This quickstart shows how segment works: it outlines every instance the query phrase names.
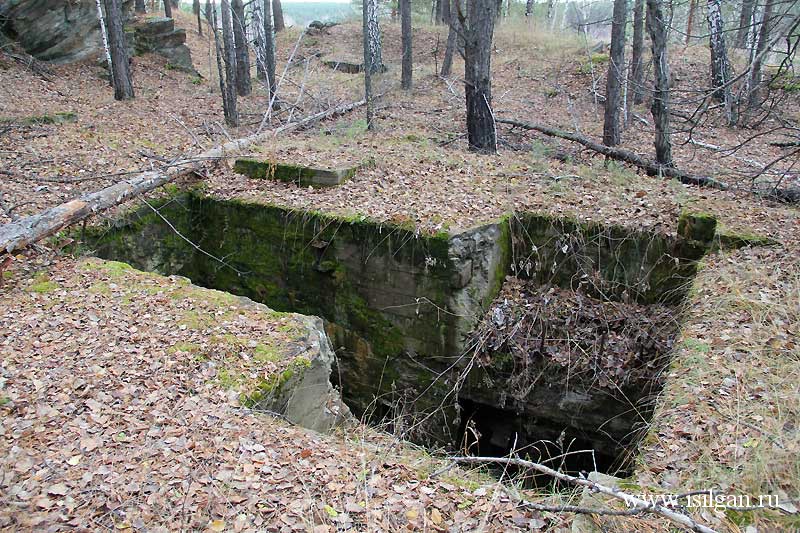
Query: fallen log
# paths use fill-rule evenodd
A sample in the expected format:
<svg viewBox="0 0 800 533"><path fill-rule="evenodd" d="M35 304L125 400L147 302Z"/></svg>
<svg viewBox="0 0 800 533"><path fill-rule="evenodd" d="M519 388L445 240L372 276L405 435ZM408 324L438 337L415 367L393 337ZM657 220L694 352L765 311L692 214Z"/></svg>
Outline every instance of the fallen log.
<svg viewBox="0 0 800 533"><path fill-rule="evenodd" d="M539 132L552 137L560 138L580 144L607 157L629 163L643 169L650 175L659 175L674 178L686 184L709 187L722 190L729 189L728 185L710 177L692 175L673 167L661 165L653 161L647 160L635 153L627 150L607 146L580 135L537 124L526 123L510 119L497 118L496 122Z"/></svg>
<svg viewBox="0 0 800 533"><path fill-rule="evenodd" d="M90 193L39 213L0 226L0 252L12 253L28 246L92 215L110 208L155 189L178 178L186 176L201 169L205 162L219 159L240 151L255 143L276 135L302 127L317 121L350 111L365 104L365 99L329 109L275 129L219 145L196 156L177 161L168 169L141 172L128 179L95 192Z"/></svg>
<svg viewBox="0 0 800 533"><path fill-rule="evenodd" d="M732 186L707 176L699 176L690 174L675 167L660 165L653 161L647 160L635 153L624 149L609 147L578 134L568 132L537 124L523 122L511 119L497 118L496 122L542 133L546 135L575 142L608 157L632 164L646 171L648 175L663 176L678 179L681 183L723 190L729 190ZM787 188L769 187L762 191L751 191L758 195L790 203L800 202L800 188Z"/></svg>

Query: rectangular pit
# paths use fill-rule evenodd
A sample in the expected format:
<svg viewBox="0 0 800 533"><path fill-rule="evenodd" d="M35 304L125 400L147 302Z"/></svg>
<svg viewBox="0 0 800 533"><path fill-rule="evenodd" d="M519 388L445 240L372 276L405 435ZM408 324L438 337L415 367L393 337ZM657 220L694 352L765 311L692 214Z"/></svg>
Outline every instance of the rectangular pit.
<svg viewBox="0 0 800 533"><path fill-rule="evenodd" d="M620 406L646 405L660 386L657 381L622 400L580 390L557 372L548 375L521 400L510 406L497 366L478 364L483 353L473 345L475 329L501 290L508 275L515 275L535 287L545 285L580 292L603 301L633 302L644 306L661 303L673 308L683 299L706 245L685 239L526 214L518 215L453 235L420 236L413 229L357 218L344 218L271 206L219 200L189 192L154 203L160 214L146 208L128 214L110 227L89 230L86 246L100 257L127 262L141 269L188 277L196 284L249 297L277 310L322 316L339 360L331 379L341 386L343 397L356 415L391 420L391 427L415 443L458 450L470 441L465 434L467 417L505 420L497 414L507 413L504 431L520 433L519 441L556 440L562 432L603 455L602 464L614 464L632 448L637 421L619 418ZM662 368L669 358L662 353L653 364ZM577 393L584 401L569 402ZM554 406L543 414L541 405ZM535 417L536 423L519 423Z"/></svg>

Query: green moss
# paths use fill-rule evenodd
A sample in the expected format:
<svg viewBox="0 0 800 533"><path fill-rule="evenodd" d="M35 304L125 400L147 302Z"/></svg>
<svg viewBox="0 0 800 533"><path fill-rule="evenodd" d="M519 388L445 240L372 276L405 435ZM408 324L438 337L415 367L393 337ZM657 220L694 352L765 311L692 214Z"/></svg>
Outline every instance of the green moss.
<svg viewBox="0 0 800 533"><path fill-rule="evenodd" d="M27 117L19 119L11 118L0 118L0 123L15 123L36 125L45 124L61 124L75 122L77 121L77 114L73 112L56 112L51 114L37 115Z"/></svg>
<svg viewBox="0 0 800 533"><path fill-rule="evenodd" d="M259 362L278 362L281 358L279 350L274 347L260 343L253 349L254 355L254 361Z"/></svg>
<svg viewBox="0 0 800 533"><path fill-rule="evenodd" d="M4 271L3 270L2 275L4 279L11 279L13 276L14 278L14 273L10 271Z"/></svg>
<svg viewBox="0 0 800 533"><path fill-rule="evenodd" d="M736 232L721 226L717 228L716 235L713 245L714 249L725 250L732 250L750 246L771 246L778 245L780 242L774 239L742 231Z"/></svg>
<svg viewBox="0 0 800 533"><path fill-rule="evenodd" d="M11 402L11 398L7 396L0 396L0 407L4 406Z"/></svg>
<svg viewBox="0 0 800 533"><path fill-rule="evenodd" d="M168 349L168 353L187 352L185 353L193 354L197 353L201 351L201 347L199 344L191 342L178 342Z"/></svg>
<svg viewBox="0 0 800 533"><path fill-rule="evenodd" d="M689 338L684 340L684 344L687 349L693 351L698 352L704 354L709 352L711 348L709 344L693 339Z"/></svg>
<svg viewBox="0 0 800 533"><path fill-rule="evenodd" d="M604 53L595 53L590 56L589 60L583 63L579 66L578 71L582 74L588 74L592 72L592 70L600 65L609 61L609 55Z"/></svg>
<svg viewBox="0 0 800 533"><path fill-rule="evenodd" d="M709 214L692 212L684 210L679 214L677 233L682 237L690 241L697 241L703 243L710 243L714 238L716 231L717 223L717 219L713 216Z"/></svg>
<svg viewBox="0 0 800 533"><path fill-rule="evenodd" d="M34 276L33 283L26 289L30 292L43 294L55 291L60 287L58 283L51 281L46 273L39 273Z"/></svg>
<svg viewBox="0 0 800 533"><path fill-rule="evenodd" d="M219 370L216 378L218 383L222 388L226 389L230 389L237 388L243 379L243 375L232 373L229 369L223 368Z"/></svg>
<svg viewBox="0 0 800 533"><path fill-rule="evenodd" d="M260 378L258 382L253 389L240 395L240 403L246 407L253 408L258 406L269 400L278 400L288 383L296 376L301 376L311 366L311 362L307 358L301 357L296 357L289 365L286 369L279 373L273 374L266 378Z"/></svg>

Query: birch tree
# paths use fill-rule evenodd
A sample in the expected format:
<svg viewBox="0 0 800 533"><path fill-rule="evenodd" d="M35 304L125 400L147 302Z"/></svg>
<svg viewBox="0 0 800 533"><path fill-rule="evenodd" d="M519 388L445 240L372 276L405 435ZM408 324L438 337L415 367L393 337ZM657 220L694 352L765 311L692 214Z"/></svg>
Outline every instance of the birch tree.
<svg viewBox="0 0 800 533"><path fill-rule="evenodd" d="M239 120L237 105L236 58L233 35L232 24L231 5L229 0L221 0L222 49L222 55L224 59L224 84L221 80L221 88L223 92L223 106L225 115L226 123L233 127L238 126ZM218 56L220 51L218 45Z"/></svg>
<svg viewBox="0 0 800 533"><path fill-rule="evenodd" d="M232 14L233 32L236 60L236 86L239 96L248 96L252 91L252 87L250 73L250 68L249 51L246 34L244 4L242 0L232 0L231 4Z"/></svg>
<svg viewBox="0 0 800 533"><path fill-rule="evenodd" d="M714 99L724 103L728 124L734 124L735 120L730 82L732 73L727 51L724 32L724 24L719 0L707 0L707 15L710 37L711 65L711 77Z"/></svg>

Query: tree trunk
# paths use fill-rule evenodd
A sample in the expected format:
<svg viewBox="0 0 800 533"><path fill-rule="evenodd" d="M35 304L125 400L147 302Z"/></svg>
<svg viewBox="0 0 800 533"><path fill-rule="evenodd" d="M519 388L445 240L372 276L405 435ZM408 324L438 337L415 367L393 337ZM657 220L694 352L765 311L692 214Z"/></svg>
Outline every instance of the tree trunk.
<svg viewBox="0 0 800 533"><path fill-rule="evenodd" d="M496 0L467 0L467 18L465 26L465 87L468 142L471 150L483 153L497 153L496 127L492 110L491 83L491 60L492 42L497 6Z"/></svg>
<svg viewBox="0 0 800 533"><path fill-rule="evenodd" d="M630 101L635 105L641 104L644 100L645 91L644 82L644 63L643 59L644 49L644 8L645 0L635 0L634 9L632 56L630 73L629 86Z"/></svg>
<svg viewBox="0 0 800 533"><path fill-rule="evenodd" d="M433 24L437 25L441 24L442 20L441 14L442 12L442 3L446 0L434 0L433 7Z"/></svg>
<svg viewBox="0 0 800 533"><path fill-rule="evenodd" d="M129 59L122 20L120 0L104 0L106 11L106 22L111 60L111 68L115 99L120 100L130 99L134 97L134 91L131 78Z"/></svg>
<svg viewBox="0 0 800 533"><path fill-rule="evenodd" d="M529 17L534 14L533 13L535 4L535 0L527 0L526 4L525 17Z"/></svg>
<svg viewBox="0 0 800 533"><path fill-rule="evenodd" d="M198 33L201 37L203 35L202 30L202 24L201 9L200 0L193 0L193 12L196 16L198 29Z"/></svg>
<svg viewBox="0 0 800 533"><path fill-rule="evenodd" d="M752 62L747 84L749 91L748 106L751 110L760 106L761 102L762 64L769 42L773 24L772 23L774 0L766 0L760 31L759 31L754 44L755 52Z"/></svg>
<svg viewBox="0 0 800 533"><path fill-rule="evenodd" d="M233 30L236 59L236 71L237 91L240 96L248 96L252 91L250 72L250 68L249 51L246 34L244 4L242 0L232 0Z"/></svg>
<svg viewBox="0 0 800 533"><path fill-rule="evenodd" d="M450 0L442 0L442 22L445 24L450 24L451 18L451 7Z"/></svg>
<svg viewBox="0 0 800 533"><path fill-rule="evenodd" d="M371 20L370 11L377 10L377 0L363 0L362 5L362 29L363 45L364 67L364 80L366 107L366 115L367 129L371 131L374 130L374 104L373 100L371 80L373 68L373 49L371 41L370 26Z"/></svg>
<svg viewBox="0 0 800 533"><path fill-rule="evenodd" d="M174 17L173 16L172 11L172 6L169 0L164 0L164 5L165 17L170 18Z"/></svg>
<svg viewBox="0 0 800 533"><path fill-rule="evenodd" d="M282 8L281 0L272 0L272 11L274 19L274 29L275 33L285 30L285 23Z"/></svg>
<svg viewBox="0 0 800 533"><path fill-rule="evenodd" d="M546 21L548 22L551 30L553 29L555 21L555 0L548 0L547 5Z"/></svg>
<svg viewBox="0 0 800 533"><path fill-rule="evenodd" d="M607 77L603 135L603 143L608 146L614 146L620 143L621 139L620 129L619 112L622 102L622 89L625 65L624 55L625 49L625 37L627 0L614 0L609 64Z"/></svg>
<svg viewBox="0 0 800 533"><path fill-rule="evenodd" d="M696 7L698 0L690 0L689 4L686 29L685 41L685 45L688 45L692 36Z"/></svg>
<svg viewBox="0 0 800 533"><path fill-rule="evenodd" d="M441 71L441 76L444 77L450 76L452 71L452 64L458 37L458 28L460 25L459 19L460 13L459 5L455 4L455 12L450 11L452 15L451 17L445 51ZM448 3L456 0L446 0Z"/></svg>
<svg viewBox="0 0 800 533"><path fill-rule="evenodd" d="M748 35L750 34L751 25L753 24L753 17L755 4L755 0L743 0L740 14L739 25L736 36L735 45L739 48L747 48ZM756 31L753 31L753 35L755 35Z"/></svg>
<svg viewBox="0 0 800 533"><path fill-rule="evenodd" d="M731 73L724 36L723 21L720 5L720 0L708 0L708 6L707 17L710 35L711 63L711 79L714 90L713 97L717 100L729 104L731 96L731 90L728 84L731 77Z"/></svg>
<svg viewBox="0 0 800 533"><path fill-rule="evenodd" d="M227 101L226 123L233 127L238 126L239 120L237 105L237 98L236 89L237 85L236 64L236 54L233 35L231 8L230 0L222 0L221 5L221 17L222 27L225 70L224 97Z"/></svg>
<svg viewBox="0 0 800 533"><path fill-rule="evenodd" d="M365 0L364 5L366 6L364 15L368 18L364 30L370 50L371 69L370 73L374 74L380 71L383 65L382 58L382 54L381 33L379 25L379 8L377 0Z"/></svg>
<svg viewBox="0 0 800 533"><path fill-rule="evenodd" d="M647 0L647 27L651 42L654 73L654 91L651 112L655 127L655 139L656 165L670 168L674 166L671 153L670 120L669 66L667 51L667 37L666 22L660 4L661 0Z"/></svg>
<svg viewBox="0 0 800 533"><path fill-rule="evenodd" d="M412 44L411 0L399 0L399 5L401 20L402 59L401 89L410 90L412 86L412 71L413 67ZM450 0L441 0L445 3Z"/></svg>
<svg viewBox="0 0 800 533"><path fill-rule="evenodd" d="M134 9L136 14L144 14L146 13L146 9L145 0L135 0L135 4Z"/></svg>
<svg viewBox="0 0 800 533"><path fill-rule="evenodd" d="M263 54L264 66L269 88L269 92L268 96L271 100L275 93L276 87L276 72L275 47L272 8L272 4L271 0L263 0L263 10L262 14L264 31Z"/></svg>

